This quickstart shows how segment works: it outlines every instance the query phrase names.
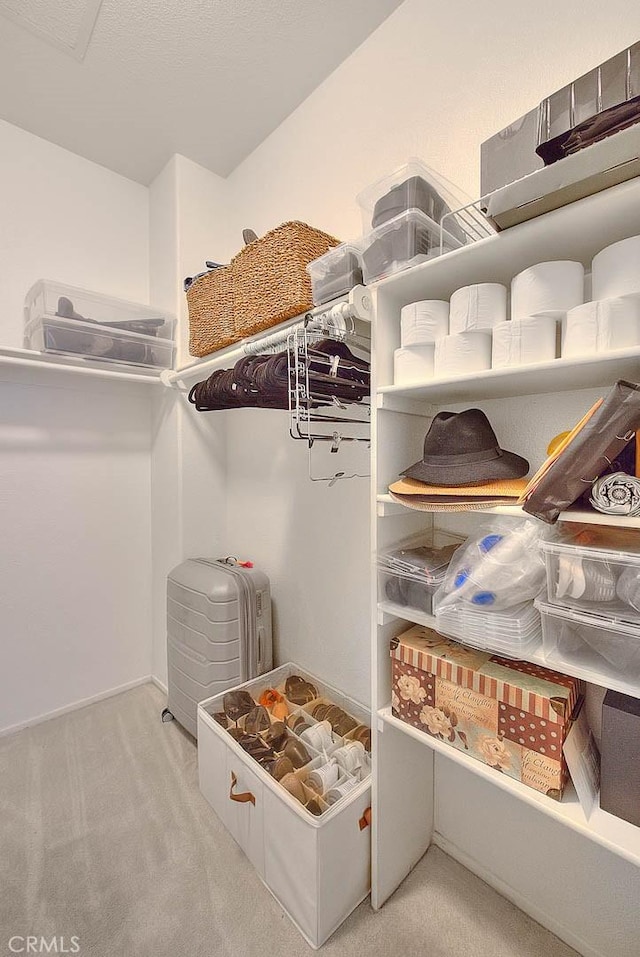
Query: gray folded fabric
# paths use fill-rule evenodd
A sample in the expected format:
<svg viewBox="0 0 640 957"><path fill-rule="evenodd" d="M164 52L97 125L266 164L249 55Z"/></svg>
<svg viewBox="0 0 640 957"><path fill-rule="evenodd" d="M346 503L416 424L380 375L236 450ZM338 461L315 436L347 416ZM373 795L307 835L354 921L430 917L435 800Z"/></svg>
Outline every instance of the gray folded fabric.
<svg viewBox="0 0 640 957"><path fill-rule="evenodd" d="M631 516L640 514L640 479L622 472L617 472L612 474L601 477L594 482L591 491L590 502L595 509L603 513L613 515L627 515Z"/></svg>

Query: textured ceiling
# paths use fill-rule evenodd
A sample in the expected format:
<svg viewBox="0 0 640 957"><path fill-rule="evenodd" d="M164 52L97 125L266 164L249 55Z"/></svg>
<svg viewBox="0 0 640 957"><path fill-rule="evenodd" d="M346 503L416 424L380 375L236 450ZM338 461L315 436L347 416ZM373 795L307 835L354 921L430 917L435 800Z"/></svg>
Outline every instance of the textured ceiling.
<svg viewBox="0 0 640 957"><path fill-rule="evenodd" d="M0 0L0 117L49 140L142 183L149 183L173 153L181 153L224 177L327 77L395 9L402 0L103 0L84 60L76 59L4 15L22 8L16 0ZM52 23L75 25L80 14L81 0L31 0L27 5L36 30ZM95 4L84 0L87 9Z"/></svg>

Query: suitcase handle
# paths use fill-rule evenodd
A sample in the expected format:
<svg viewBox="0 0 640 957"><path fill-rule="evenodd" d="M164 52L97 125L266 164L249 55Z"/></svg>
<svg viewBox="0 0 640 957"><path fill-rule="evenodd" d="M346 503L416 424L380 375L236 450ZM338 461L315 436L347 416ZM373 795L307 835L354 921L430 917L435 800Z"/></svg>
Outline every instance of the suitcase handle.
<svg viewBox="0 0 640 957"><path fill-rule="evenodd" d="M238 794L233 793L234 789L237 785L237 777L235 773L231 771L231 781L229 795L230 800L241 803L252 803L255 807L255 796L250 792L245 792Z"/></svg>

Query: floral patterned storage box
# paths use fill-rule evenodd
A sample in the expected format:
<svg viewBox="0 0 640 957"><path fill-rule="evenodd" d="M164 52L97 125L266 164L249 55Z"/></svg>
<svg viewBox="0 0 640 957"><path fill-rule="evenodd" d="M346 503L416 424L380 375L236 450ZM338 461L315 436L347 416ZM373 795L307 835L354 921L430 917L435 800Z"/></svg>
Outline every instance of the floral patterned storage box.
<svg viewBox="0 0 640 957"><path fill-rule="evenodd" d="M562 748L572 720L578 711L584 691L583 682L529 662L514 660L468 648L425 627L415 626L391 641L393 714L409 724L537 790L559 800L568 776Z"/></svg>

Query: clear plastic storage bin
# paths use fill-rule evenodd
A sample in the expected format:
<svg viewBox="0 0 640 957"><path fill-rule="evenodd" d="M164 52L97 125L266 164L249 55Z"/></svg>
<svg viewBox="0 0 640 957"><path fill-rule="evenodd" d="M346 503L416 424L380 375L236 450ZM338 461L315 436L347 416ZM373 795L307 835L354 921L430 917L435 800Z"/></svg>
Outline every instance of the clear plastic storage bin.
<svg viewBox="0 0 640 957"><path fill-rule="evenodd" d="M419 210L439 226L443 217L471 201L443 177L417 158L411 158L404 164L361 191L356 198L362 210L364 234L379 227L403 213L410 210ZM459 227L454 223L451 227L451 232L455 234ZM458 238L461 243L465 241L463 231Z"/></svg>
<svg viewBox="0 0 640 957"><path fill-rule="evenodd" d="M432 615L432 596L443 581L450 561L456 549L463 543L464 539L436 528L432 533L413 536L385 550L378 558L379 599L404 608L410 613Z"/></svg>
<svg viewBox="0 0 640 957"><path fill-rule="evenodd" d="M439 633L456 639L469 646L482 650L495 652L507 657L520 658L525 652L530 653L540 643L542 636L540 615L533 602L529 601L506 609L495 611L480 610L474 607L464 608L458 607L439 613L436 606L436 629Z"/></svg>
<svg viewBox="0 0 640 957"><path fill-rule="evenodd" d="M543 541L539 543L545 557L547 578L547 600L554 605L574 607L584 612L601 614L611 621L640 621L640 537L637 532L624 529L605 528L589 525L571 525L571 531L564 532L561 541Z"/></svg>
<svg viewBox="0 0 640 957"><path fill-rule="evenodd" d="M311 279L313 301L315 305L321 305L346 294L355 286L363 282L361 249L353 244L345 243L331 249L325 254L307 265L306 269Z"/></svg>
<svg viewBox="0 0 640 957"><path fill-rule="evenodd" d="M399 215L380 226L364 238L363 261L363 277L366 284L436 257L462 245L462 241L457 239L448 232L442 234L443 245L441 249L441 228L435 221L419 210L413 209Z"/></svg>
<svg viewBox="0 0 640 957"><path fill-rule="evenodd" d="M173 364L175 319L159 310L41 279L28 292L25 302L25 347L47 353L66 354L110 362L170 369Z"/></svg>
<svg viewBox="0 0 640 957"><path fill-rule="evenodd" d="M543 649L549 664L573 666L577 665L593 673L594 680L601 684L604 677L640 677L640 624L636 623L612 620L603 615L585 613L575 609L546 603L538 598L535 603L542 616Z"/></svg>

